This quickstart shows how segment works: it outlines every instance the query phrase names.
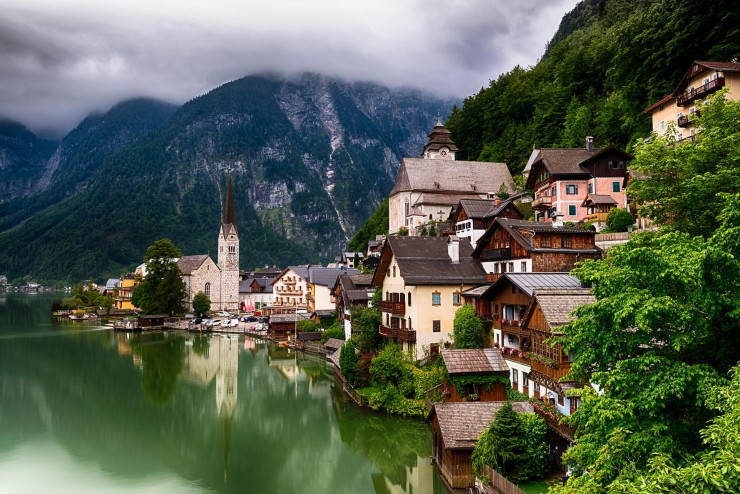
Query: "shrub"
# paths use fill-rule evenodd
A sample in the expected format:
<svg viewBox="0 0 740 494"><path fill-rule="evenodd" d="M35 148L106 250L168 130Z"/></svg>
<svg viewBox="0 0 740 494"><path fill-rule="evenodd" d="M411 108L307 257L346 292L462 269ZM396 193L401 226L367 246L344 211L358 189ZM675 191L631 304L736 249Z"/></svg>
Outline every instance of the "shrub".
<svg viewBox="0 0 740 494"><path fill-rule="evenodd" d="M322 343L326 343L330 338L335 338L339 339L344 340L345 336L344 330L341 326L335 325L323 331L321 341Z"/></svg>
<svg viewBox="0 0 740 494"><path fill-rule="evenodd" d="M301 320L296 323L296 330L299 332L313 332L319 330L319 325L311 320Z"/></svg>
<svg viewBox="0 0 740 494"><path fill-rule="evenodd" d="M612 232L626 232L629 226L633 225L634 221L631 213L625 209L618 208L614 208L608 212L606 220L606 227L605 231Z"/></svg>
<svg viewBox="0 0 740 494"><path fill-rule="evenodd" d="M482 322L475 314L475 308L471 305L465 304L456 311L453 326L453 338L455 343L455 347L459 349L472 348L483 348L483 336L484 330Z"/></svg>

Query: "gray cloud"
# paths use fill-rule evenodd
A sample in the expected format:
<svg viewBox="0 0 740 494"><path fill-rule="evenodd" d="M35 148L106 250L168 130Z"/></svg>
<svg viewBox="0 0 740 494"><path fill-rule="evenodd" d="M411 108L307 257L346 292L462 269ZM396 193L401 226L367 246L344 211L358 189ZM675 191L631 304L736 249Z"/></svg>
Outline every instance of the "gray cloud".
<svg viewBox="0 0 740 494"><path fill-rule="evenodd" d="M445 96L465 97L516 65L534 65L565 12L573 8L577 0L493 0L403 1L381 0L371 3L336 0L309 2L298 0L245 1L241 0L127 0L68 0L59 3L36 0L0 0L3 5L0 21L0 116L23 122L37 132L58 134L69 130L91 111L103 111L122 99L146 95L180 104L223 83L255 72L274 71L289 73L316 71L352 80L371 80L394 86L413 86Z"/></svg>

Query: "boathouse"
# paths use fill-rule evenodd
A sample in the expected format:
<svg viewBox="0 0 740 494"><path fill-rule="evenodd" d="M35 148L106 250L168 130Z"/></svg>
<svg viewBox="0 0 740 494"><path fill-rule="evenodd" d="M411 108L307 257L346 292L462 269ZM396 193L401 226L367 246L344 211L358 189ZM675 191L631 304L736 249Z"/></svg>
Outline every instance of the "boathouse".
<svg viewBox="0 0 740 494"><path fill-rule="evenodd" d="M509 367L498 349L466 349L442 350L441 353L449 378L445 377L443 402L481 401L505 401L507 383L509 375ZM456 380L461 387L455 385Z"/></svg>

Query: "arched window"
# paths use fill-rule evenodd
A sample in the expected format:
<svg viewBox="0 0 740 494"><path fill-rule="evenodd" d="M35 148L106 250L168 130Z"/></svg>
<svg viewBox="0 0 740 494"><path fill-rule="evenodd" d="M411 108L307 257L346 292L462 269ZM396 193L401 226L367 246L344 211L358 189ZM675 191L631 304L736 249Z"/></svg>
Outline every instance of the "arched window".
<svg viewBox="0 0 740 494"><path fill-rule="evenodd" d="M211 283L206 283L204 289L205 295L210 298Z"/></svg>

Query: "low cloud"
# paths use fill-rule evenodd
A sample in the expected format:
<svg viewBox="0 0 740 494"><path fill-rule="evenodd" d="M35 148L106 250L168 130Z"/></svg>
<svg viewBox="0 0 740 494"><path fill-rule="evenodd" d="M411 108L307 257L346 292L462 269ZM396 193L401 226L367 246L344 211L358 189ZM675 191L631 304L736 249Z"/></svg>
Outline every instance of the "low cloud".
<svg viewBox="0 0 740 494"><path fill-rule="evenodd" d="M125 98L148 96L180 104L221 84L252 73L268 71L287 73L314 71L353 80L370 80L388 85L417 87L444 96L466 97L515 65L533 65L558 27L561 16L575 5L575 0L534 1L482 0L435 2L417 0L400 2L379 0L371 4L341 0L306 2L302 0L276 0L244 3L240 0L127 1L71 0L50 3L37 0L6 0L0 24L0 117L21 121L37 132L61 136L92 111L103 111Z"/></svg>

